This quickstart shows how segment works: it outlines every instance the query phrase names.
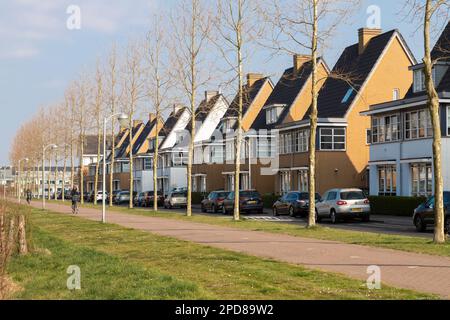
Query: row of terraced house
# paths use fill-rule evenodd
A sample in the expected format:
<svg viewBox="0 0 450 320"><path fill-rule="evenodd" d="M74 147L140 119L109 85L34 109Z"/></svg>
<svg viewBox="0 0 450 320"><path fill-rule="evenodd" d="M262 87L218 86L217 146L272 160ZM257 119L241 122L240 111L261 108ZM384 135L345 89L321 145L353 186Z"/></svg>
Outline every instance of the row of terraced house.
<svg viewBox="0 0 450 320"><path fill-rule="evenodd" d="M398 29L384 32L378 29L363 28L358 31L356 43L345 48L332 70L322 57L318 61L320 88L318 99L318 116L316 162L316 185L318 192L323 193L330 188L343 187L356 187L369 190L371 195L426 195L432 193L432 134L424 88L423 64L418 63ZM312 65L310 55L293 55L293 65L286 69L277 83L262 74L248 74L244 92L242 127L243 133L240 178L240 189L257 189L260 193L282 194L290 190L308 190L309 133L311 101ZM150 114L147 122L135 121L131 129L122 129L117 138L113 181L113 190L129 189L130 174L129 153L134 155L134 190L138 191L153 191L153 160L155 141L159 142L158 171L158 184L156 188L164 193L176 188L185 188L187 184L188 141L192 133L190 112L185 106L176 106L165 121ZM219 91L207 91L196 112L195 148L192 181L193 191L233 190L234 186L234 167L238 95L230 103ZM437 60L433 73L441 104L444 177L445 187L450 190L450 59L445 59L444 53L450 49L450 23L439 39L431 55ZM86 180L88 192L94 189L95 164L91 164ZM129 142L129 130L133 131L132 151ZM108 180L111 154L107 160ZM337 74L350 79L345 80Z"/></svg>

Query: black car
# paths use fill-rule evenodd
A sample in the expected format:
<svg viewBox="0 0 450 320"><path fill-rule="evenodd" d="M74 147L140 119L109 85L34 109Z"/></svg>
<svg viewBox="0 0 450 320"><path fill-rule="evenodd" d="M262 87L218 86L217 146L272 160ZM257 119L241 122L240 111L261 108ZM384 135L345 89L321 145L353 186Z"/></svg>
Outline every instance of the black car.
<svg viewBox="0 0 450 320"><path fill-rule="evenodd" d="M288 214L292 217L299 216L297 215L304 216L308 215L309 207L309 192L304 192L293 191L287 193L274 203L273 208L273 215L277 216L281 214ZM317 192L315 198L316 202L320 201L321 197Z"/></svg>
<svg viewBox="0 0 450 320"><path fill-rule="evenodd" d="M262 214L264 206L262 198L260 194L255 190L244 190L239 192L240 212L247 212L255 211L258 213ZM230 192L226 199L224 200L222 210L222 214L228 214L233 212L234 208L234 204L235 194L234 192Z"/></svg>
<svg viewBox="0 0 450 320"><path fill-rule="evenodd" d="M220 212L222 209L223 203L229 194L229 192L225 191L212 191L201 203L201 211L206 213L209 209L210 210L214 213Z"/></svg>
<svg viewBox="0 0 450 320"><path fill-rule="evenodd" d="M413 222L415 226L417 231L422 232L426 231L427 227L434 225L435 215L434 216L435 196L431 196L426 202L422 204L417 208L415 209L413 217ZM445 191L444 194L445 223L444 224L446 233L450 233L450 191Z"/></svg>

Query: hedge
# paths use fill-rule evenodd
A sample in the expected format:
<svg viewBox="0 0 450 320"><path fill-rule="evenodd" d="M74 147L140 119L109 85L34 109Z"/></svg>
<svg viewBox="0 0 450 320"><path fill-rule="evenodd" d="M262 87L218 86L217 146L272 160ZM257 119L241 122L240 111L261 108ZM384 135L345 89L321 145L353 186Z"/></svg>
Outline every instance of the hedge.
<svg viewBox="0 0 450 320"><path fill-rule="evenodd" d="M371 212L374 214L388 215L401 216L407 216L411 217L414 211L418 206L426 201L426 197L411 197L389 196L371 196L369 197L371 208Z"/></svg>
<svg viewBox="0 0 450 320"><path fill-rule="evenodd" d="M266 194L262 195L263 202L264 204L264 208L269 208L270 210L273 206L273 205L280 197L279 195L273 194L267 193L269 194Z"/></svg>
<svg viewBox="0 0 450 320"><path fill-rule="evenodd" d="M209 195L207 194L209 193L197 192L192 192L192 204L196 204L197 205L201 204L202 200Z"/></svg>

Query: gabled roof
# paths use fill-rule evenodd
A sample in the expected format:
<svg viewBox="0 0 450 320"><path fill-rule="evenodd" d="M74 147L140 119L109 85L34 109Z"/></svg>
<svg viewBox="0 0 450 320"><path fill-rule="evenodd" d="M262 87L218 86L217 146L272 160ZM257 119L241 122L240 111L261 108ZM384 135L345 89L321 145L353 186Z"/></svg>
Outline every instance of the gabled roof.
<svg viewBox="0 0 450 320"><path fill-rule="evenodd" d="M143 130L133 145L133 155L137 154L141 148L144 143L149 139L149 136L159 121L156 118L149 121L148 121ZM129 154L126 155L129 156Z"/></svg>
<svg viewBox="0 0 450 320"><path fill-rule="evenodd" d="M304 63L296 74L293 68L286 69L267 100L264 106L259 113L254 122L251 128L256 130L265 129L271 130L283 122L285 118L288 114L291 106L305 85L311 74L312 68L312 62L310 61ZM266 124L266 113L264 108L271 105L285 105L281 114L276 123Z"/></svg>
<svg viewBox="0 0 450 320"><path fill-rule="evenodd" d="M129 152L127 152L127 150L130 144L129 137L127 137L127 138L119 150L117 150L116 157L114 158L118 159L123 158L127 158L129 154ZM136 135L144 125L145 124L141 123L140 124L132 128L132 134L134 138Z"/></svg>
<svg viewBox="0 0 450 320"><path fill-rule="evenodd" d="M440 59L450 60L450 22L448 22L436 43L431 53L431 57L433 60Z"/></svg>
<svg viewBox="0 0 450 320"><path fill-rule="evenodd" d="M327 78L318 96L318 118L338 118L345 117L359 91L363 86L394 35L400 35L397 30L392 30L373 37L369 42L361 55L358 51L358 43L351 45L345 49L332 70L332 74L343 74L350 77L351 81L351 85L346 81L331 76ZM310 109L305 115L303 119L308 119L310 114Z"/></svg>
<svg viewBox="0 0 450 320"><path fill-rule="evenodd" d="M201 102L196 110L196 117L195 115L196 122L201 122L202 124L221 97L223 97L222 94L217 94L213 97L211 97L208 101L205 99ZM187 129L191 134L192 132L192 124L190 120L186 127L186 131Z"/></svg>
<svg viewBox="0 0 450 320"><path fill-rule="evenodd" d="M244 115L247 111L262 88L265 82L269 79L267 76L256 81L250 87L247 83L243 87L243 99L242 114ZM239 99L239 94L236 94L235 98L234 98L226 112L223 118L234 117L238 117Z"/></svg>
<svg viewBox="0 0 450 320"><path fill-rule="evenodd" d="M172 111L168 118L166 120L161 131L160 135L163 136L167 137L169 134L174 128L181 116L185 111L187 107L182 107L180 108ZM163 140L162 143L164 142Z"/></svg>

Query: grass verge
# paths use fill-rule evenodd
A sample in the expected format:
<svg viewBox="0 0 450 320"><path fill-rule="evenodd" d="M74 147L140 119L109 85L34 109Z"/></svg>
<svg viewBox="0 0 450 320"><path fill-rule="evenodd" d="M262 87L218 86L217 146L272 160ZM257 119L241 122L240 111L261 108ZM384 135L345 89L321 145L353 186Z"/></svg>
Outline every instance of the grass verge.
<svg viewBox="0 0 450 320"><path fill-rule="evenodd" d="M313 270L290 264L264 259L151 234L114 225L104 225L75 217L37 210L33 210L31 221L34 248L41 248L29 256L15 258L9 268L9 273L15 282L24 289L15 298L38 299L215 299L412 299L437 298L434 296L383 286L381 290L368 290L363 281L354 280L340 275ZM70 291L66 289L67 269L69 265L78 265L81 270L82 282L80 291Z"/></svg>

